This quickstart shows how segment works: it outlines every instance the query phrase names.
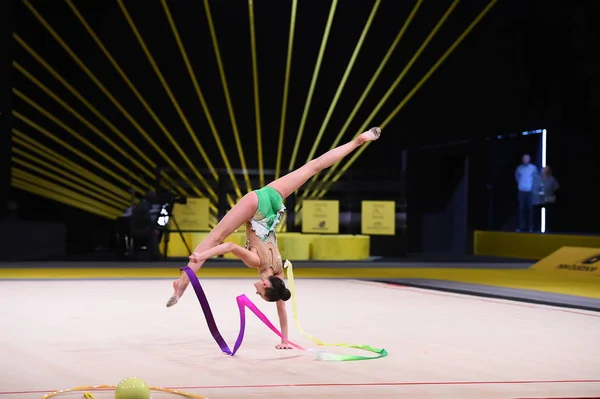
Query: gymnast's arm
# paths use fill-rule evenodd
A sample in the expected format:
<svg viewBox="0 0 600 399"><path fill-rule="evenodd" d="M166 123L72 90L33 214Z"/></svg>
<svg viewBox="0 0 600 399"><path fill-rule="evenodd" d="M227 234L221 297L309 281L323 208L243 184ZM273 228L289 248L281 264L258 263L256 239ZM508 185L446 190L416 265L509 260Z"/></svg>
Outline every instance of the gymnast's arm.
<svg viewBox="0 0 600 399"><path fill-rule="evenodd" d="M281 300L276 302L278 317L279 317L281 332L283 336L287 339L289 339L288 332L288 322L285 301ZM290 349L292 348L286 341L282 339L280 345L276 345L278 349Z"/></svg>
<svg viewBox="0 0 600 399"><path fill-rule="evenodd" d="M248 267L257 268L260 266L260 260L257 253L251 251L231 242L225 242L201 253L194 253L189 257L190 261L195 262L202 260L206 260L212 257L226 254L227 253L231 253L245 263Z"/></svg>

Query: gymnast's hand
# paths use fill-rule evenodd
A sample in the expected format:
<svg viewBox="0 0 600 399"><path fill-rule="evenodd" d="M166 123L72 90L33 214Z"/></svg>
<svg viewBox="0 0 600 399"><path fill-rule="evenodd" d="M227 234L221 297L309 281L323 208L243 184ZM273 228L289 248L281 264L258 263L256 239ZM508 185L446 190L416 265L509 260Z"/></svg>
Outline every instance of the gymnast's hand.
<svg viewBox="0 0 600 399"><path fill-rule="evenodd" d="M199 262L197 261L201 260L199 254L198 254L194 252L189 256L189 260L194 263Z"/></svg>
<svg viewBox="0 0 600 399"><path fill-rule="evenodd" d="M276 345L276 348L279 349L293 349L293 347L289 344L285 342L282 341L281 344Z"/></svg>

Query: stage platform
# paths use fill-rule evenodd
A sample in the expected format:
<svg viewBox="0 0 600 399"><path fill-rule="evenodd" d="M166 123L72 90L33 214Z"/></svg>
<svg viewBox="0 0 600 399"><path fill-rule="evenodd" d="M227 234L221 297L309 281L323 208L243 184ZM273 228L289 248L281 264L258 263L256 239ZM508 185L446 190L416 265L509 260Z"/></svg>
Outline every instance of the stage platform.
<svg viewBox="0 0 600 399"><path fill-rule="evenodd" d="M359 262L294 261L295 275L302 279L346 279L379 282L473 295L600 311L600 276L594 273L586 274L564 270L558 271L542 262L391 262L381 261ZM186 264L182 262L163 261L163 262L30 262L0 263L0 279L7 280L145 279L176 279L179 275L179 268ZM208 260L199 274L204 279L257 279L256 270L245 267L239 260Z"/></svg>
<svg viewBox="0 0 600 399"><path fill-rule="evenodd" d="M277 234L278 247L283 257L300 261L306 260L325 261L339 260L348 261L364 261L370 259L370 235L322 234L312 234L283 232ZM188 257L190 253L206 236L208 232L188 232L182 233L170 232L169 241L166 247L167 258L175 258ZM244 231L239 231L226 238L223 242L232 242L243 247L246 243L246 237ZM225 259L231 259L235 257L231 254L225 254ZM165 243L163 239L161 253L165 253Z"/></svg>
<svg viewBox="0 0 600 399"><path fill-rule="evenodd" d="M474 255L504 257L537 260L542 259L562 247L583 247L600 248L600 235L567 234L547 233L546 234L536 233L504 232L492 231L474 231L474 238L473 251Z"/></svg>

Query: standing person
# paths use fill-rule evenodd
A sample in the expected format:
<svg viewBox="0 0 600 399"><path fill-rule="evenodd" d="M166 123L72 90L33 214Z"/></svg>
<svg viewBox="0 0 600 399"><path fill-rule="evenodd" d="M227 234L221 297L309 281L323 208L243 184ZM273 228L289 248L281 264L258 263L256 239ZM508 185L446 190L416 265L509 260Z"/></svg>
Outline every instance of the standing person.
<svg viewBox="0 0 600 399"><path fill-rule="evenodd" d="M209 257L227 252L231 252L251 267L257 267L261 279L254 284L260 297L271 302L289 299L288 291L282 281L283 273L281 258L277 249L275 230L282 218L285 211L284 200L303 185L313 176L342 159L365 143L379 138L382 130L378 127L374 127L347 143L333 149L262 188L246 194L219 222L196 248L191 256L188 266L196 273ZM167 303L167 308L175 305L183 294L189 283L186 273L181 273L180 278L173 282L174 293ZM246 227L247 243L246 248L221 243L244 223Z"/></svg>
<svg viewBox="0 0 600 399"><path fill-rule="evenodd" d="M152 205L159 201L155 191L149 190L136 206L133 207L130 219L130 233L133 238L148 239L149 241L149 250L154 260L155 259L159 259L160 255L159 250L159 245L160 231L156 222L156 216L152 214Z"/></svg>
<svg viewBox="0 0 600 399"><path fill-rule="evenodd" d="M535 190L534 205L538 208L545 208L546 218L545 230L546 232L550 230L551 210L556 202L556 195L555 193L560 187L557 179L553 176L551 167L547 164L543 169L540 177L535 184Z"/></svg>
<svg viewBox="0 0 600 399"><path fill-rule="evenodd" d="M531 163L531 158L529 154L524 154L522 157L522 163L516 168L515 177L518 188L518 205L519 227L517 231L526 231L533 232L534 227L533 219L534 185L539 176L537 167Z"/></svg>

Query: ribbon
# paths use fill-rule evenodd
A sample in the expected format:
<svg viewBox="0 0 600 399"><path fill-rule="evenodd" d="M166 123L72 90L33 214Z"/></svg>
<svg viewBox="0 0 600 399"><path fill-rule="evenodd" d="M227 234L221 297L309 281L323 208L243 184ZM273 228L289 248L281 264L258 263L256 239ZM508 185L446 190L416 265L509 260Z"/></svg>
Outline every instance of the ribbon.
<svg viewBox="0 0 600 399"><path fill-rule="evenodd" d="M240 316L240 329L233 350L230 349L219 331L207 298L205 293L195 273L188 266L182 269L187 275L192 285L204 314L209 330L211 334L223 353L232 356L238 351L243 341L245 332L246 316L245 308L251 310L262 322L285 342L297 349L304 351L317 352L317 359L325 361L342 361L365 360L376 359L382 357L387 356L385 349L378 349L365 345L335 344L326 344L307 334L300 327L295 300L295 287L293 277L293 272L290 261L286 261L285 267L288 268L288 278L292 295L293 312L296 325L300 332L316 343L320 346L337 346L360 349L369 351L379 354L375 357L370 357L329 353L321 350L317 351L305 348L288 340L269 320L245 294L240 295L236 297Z"/></svg>
<svg viewBox="0 0 600 399"><path fill-rule="evenodd" d="M300 350L306 351L306 349L288 340L268 319L245 294L240 295L236 297L240 316L240 330L236 341L233 350L230 349L218 329L207 298L195 273L188 267L183 269L188 276L204 313L207 324L212 335L219 346L221 351L231 356L235 355L242 343L244 337L246 320L245 317L245 308L249 309L268 327L277 335L292 346Z"/></svg>
<svg viewBox="0 0 600 399"><path fill-rule="evenodd" d="M318 356L321 360L346 361L363 360L369 360L384 357L388 355L387 351L384 349L374 348L368 345L359 345L343 343L326 343L318 339L303 331L302 327L300 325L297 309L296 298L296 289L292 263L287 259L283 267L287 270L288 285L291 292L292 308L294 318L296 326L299 332L319 346L338 347L342 347L358 349L376 353L378 356L369 357L354 355L333 354L325 352L320 352Z"/></svg>

